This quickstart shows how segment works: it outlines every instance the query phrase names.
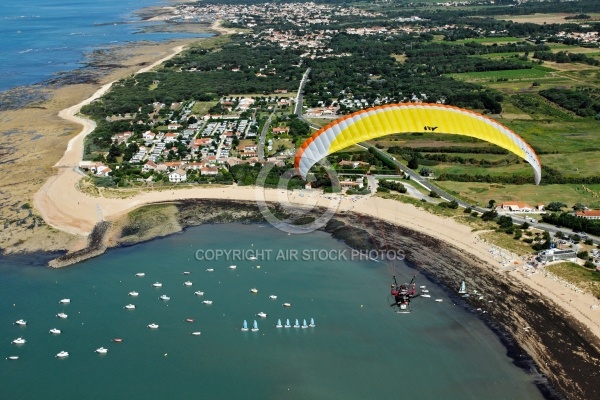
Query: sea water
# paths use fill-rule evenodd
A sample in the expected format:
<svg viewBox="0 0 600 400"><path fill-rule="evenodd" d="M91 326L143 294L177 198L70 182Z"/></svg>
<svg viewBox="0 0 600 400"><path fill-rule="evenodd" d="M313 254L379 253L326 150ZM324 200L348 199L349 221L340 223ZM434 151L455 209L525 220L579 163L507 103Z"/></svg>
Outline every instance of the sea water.
<svg viewBox="0 0 600 400"><path fill-rule="evenodd" d="M188 398L311 399L386 399L405 397L424 399L542 399L529 374L514 366L496 336L479 319L454 305L441 289L417 275L417 285L427 285L433 298L414 298L410 314L395 314L388 305L391 276L386 264L350 257L350 248L321 232L304 235L289 235L269 226L228 224L193 228L179 234L135 246L110 250L105 254L72 267L56 270L47 269L41 256L2 257L0 261L0 395L2 399L79 398L110 398L181 399ZM275 328L277 319L288 320L315 319L315 328ZM216 250L256 251L257 260L216 257ZM408 281L415 271L400 264L393 266L399 281ZM259 332L241 332L242 320L258 321ZM69 358L58 360L55 356L61 349L70 352ZM28 341L20 347L9 343L19 336ZM101 356L93 351L103 345L109 353ZM13 323L22 317L28 324L23 328ZM63 330L59 336L47 332L53 327ZM122 308L130 302L138 308L129 311ZM69 315L65 320L55 317L60 311ZM149 323L159 324L159 330L147 329ZM4 360L13 354L21 357L15 361ZM59 304L62 298L70 298L71 304ZM163 293L171 297L168 301L158 300ZM139 297L129 297L128 292L139 291ZM162 288L151 287L153 282L162 282ZM259 312L267 313L266 319L255 316ZM205 299L214 301L211 306L201 303ZM113 342L113 338L123 338L122 344ZM201 289L205 296L193 294ZM293 307L281 306L288 301ZM184 286L189 279L194 285Z"/></svg>
<svg viewBox="0 0 600 400"><path fill-rule="evenodd" d="M146 0L140 1L124 0L62 0L58 1L38 0L24 0L20 1L4 1L0 9L0 78L0 92L15 87L44 82L60 72L67 72L82 67L85 60L85 55L96 49L138 41L157 41L185 37L205 37L209 35L179 33L155 33L145 32L144 28L161 23L140 21L134 12L142 7L168 5L169 0Z"/></svg>

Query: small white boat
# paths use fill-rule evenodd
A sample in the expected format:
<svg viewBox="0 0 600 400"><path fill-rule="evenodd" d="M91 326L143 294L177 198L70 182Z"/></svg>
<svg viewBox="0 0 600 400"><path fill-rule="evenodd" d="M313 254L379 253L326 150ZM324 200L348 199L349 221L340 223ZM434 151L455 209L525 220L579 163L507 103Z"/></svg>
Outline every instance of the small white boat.
<svg viewBox="0 0 600 400"><path fill-rule="evenodd" d="M241 329L241 331L245 332L249 330L248 327L247 321L245 320L244 319Z"/></svg>
<svg viewBox="0 0 600 400"><path fill-rule="evenodd" d="M426 294L421 294L420 297L426 298L430 298L431 296L430 294L424 293Z"/></svg>
<svg viewBox="0 0 600 400"><path fill-rule="evenodd" d="M102 347L99 348L94 351L99 354L107 354L108 350Z"/></svg>
<svg viewBox="0 0 600 400"><path fill-rule="evenodd" d="M49 330L49 333L54 334L61 334L61 330L60 330L56 328L53 328Z"/></svg>
<svg viewBox="0 0 600 400"><path fill-rule="evenodd" d="M198 336L202 335L201 334L201 332L192 332L191 335Z"/></svg>
<svg viewBox="0 0 600 400"><path fill-rule="evenodd" d="M436 302L443 302L443 299L435 299Z"/></svg>
<svg viewBox="0 0 600 400"><path fill-rule="evenodd" d="M145 273L136 273L135 276L137 277L141 277L145 276Z"/></svg>
<svg viewBox="0 0 600 400"><path fill-rule="evenodd" d="M205 270L208 272L214 272L214 269L213 268L209 268Z"/></svg>
<svg viewBox="0 0 600 400"><path fill-rule="evenodd" d="M290 328L291 326L289 319L286 319L286 325L285 323L284 328Z"/></svg>
<svg viewBox="0 0 600 400"><path fill-rule="evenodd" d="M425 289L426 287L427 286L424 285L420 286L420 289Z"/></svg>
<svg viewBox="0 0 600 400"><path fill-rule="evenodd" d="M267 314L263 312L260 312L256 315L262 318L266 318L267 316Z"/></svg>
<svg viewBox="0 0 600 400"><path fill-rule="evenodd" d="M278 328L282 328L283 326L281 322L281 319L278 319L277 323L275 327Z"/></svg>
<svg viewBox="0 0 600 400"><path fill-rule="evenodd" d="M28 324L27 323L25 320L21 319L20 319L15 322L16 325L24 326Z"/></svg>
<svg viewBox="0 0 600 400"><path fill-rule="evenodd" d="M251 329L252 332L255 332L259 330L258 325L256 320L254 320L253 325L253 327Z"/></svg>
<svg viewBox="0 0 600 400"><path fill-rule="evenodd" d="M134 297L138 296L139 294L138 292L134 291L130 292L129 291L129 296Z"/></svg>
<svg viewBox="0 0 600 400"><path fill-rule="evenodd" d="M262 267L259 265L257 265L256 268L259 269Z"/></svg>
<svg viewBox="0 0 600 400"><path fill-rule="evenodd" d="M300 328L300 325L298 319L296 319L294 324L293 327L296 328Z"/></svg>
<svg viewBox="0 0 600 400"><path fill-rule="evenodd" d="M61 304L68 304L70 303L70 299L62 299L58 302Z"/></svg>
<svg viewBox="0 0 600 400"><path fill-rule="evenodd" d="M309 327L305 318L303 321L303 323L301 327L303 329L307 329Z"/></svg>
<svg viewBox="0 0 600 400"><path fill-rule="evenodd" d="M154 323L152 323L146 326L150 329L158 329L159 327L159 325Z"/></svg>
<svg viewBox="0 0 600 400"><path fill-rule="evenodd" d="M156 282L151 285L154 287L162 287L162 283L158 282Z"/></svg>
<svg viewBox="0 0 600 400"><path fill-rule="evenodd" d="M247 260L257 260L257 257L253 256L251 256L247 258L249 259Z"/></svg>
<svg viewBox="0 0 600 400"><path fill-rule="evenodd" d="M191 281L187 281L183 283L185 284L183 285L188 286L192 286L192 282Z"/></svg>
<svg viewBox="0 0 600 400"><path fill-rule="evenodd" d="M191 272L187 271L185 271L184 270L183 275L191 275Z"/></svg>
<svg viewBox="0 0 600 400"><path fill-rule="evenodd" d="M254 288L251 288L250 291L251 293L256 294L258 293L258 289Z"/></svg>
<svg viewBox="0 0 600 400"><path fill-rule="evenodd" d="M277 299L277 296L275 295L270 295L269 298L272 299Z"/></svg>
<svg viewBox="0 0 600 400"><path fill-rule="evenodd" d="M55 357L60 358L65 358L69 356L69 353L65 351L62 351L58 353Z"/></svg>
<svg viewBox="0 0 600 400"><path fill-rule="evenodd" d="M210 300L205 300L204 299L203 304L210 305L214 302Z"/></svg>
<svg viewBox="0 0 600 400"><path fill-rule="evenodd" d="M291 303L283 303L283 307L291 307L292 306Z"/></svg>
<svg viewBox="0 0 600 400"><path fill-rule="evenodd" d="M191 323L195 322L194 321L194 319L192 318L186 318L186 320L184 321Z"/></svg>
<svg viewBox="0 0 600 400"><path fill-rule="evenodd" d="M238 267L235 265L230 265L229 268L230 269L234 270L235 269Z"/></svg>
<svg viewBox="0 0 600 400"><path fill-rule="evenodd" d="M166 295L161 295L159 298L159 299L164 300L170 300L170 297Z"/></svg>
<svg viewBox="0 0 600 400"><path fill-rule="evenodd" d="M13 344L19 345L27 343L26 342L26 340L20 337L16 339L11 342Z"/></svg>
<svg viewBox="0 0 600 400"><path fill-rule="evenodd" d="M56 316L59 318L64 319L68 318L68 315L64 313L60 312L62 313L58 313Z"/></svg>
<svg viewBox="0 0 600 400"><path fill-rule="evenodd" d="M19 356L10 356L5 359L9 360L18 360L19 358Z"/></svg>
<svg viewBox="0 0 600 400"><path fill-rule="evenodd" d="M314 327L316 326L313 318L311 318L310 322L309 327Z"/></svg>
<svg viewBox="0 0 600 400"><path fill-rule="evenodd" d="M204 292L202 291L196 291L194 294L197 296L203 296L204 294Z"/></svg>
<svg viewBox="0 0 600 400"><path fill-rule="evenodd" d="M124 307L124 308L128 310L131 310L136 308L136 306L132 304L129 304Z"/></svg>
<svg viewBox="0 0 600 400"><path fill-rule="evenodd" d="M425 289L421 290L422 293L429 293L429 290Z"/></svg>

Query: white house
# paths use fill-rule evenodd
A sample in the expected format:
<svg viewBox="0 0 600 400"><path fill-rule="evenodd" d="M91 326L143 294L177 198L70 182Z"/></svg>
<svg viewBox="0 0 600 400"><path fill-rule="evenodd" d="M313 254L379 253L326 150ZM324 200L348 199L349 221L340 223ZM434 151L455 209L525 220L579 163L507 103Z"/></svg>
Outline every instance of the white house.
<svg viewBox="0 0 600 400"><path fill-rule="evenodd" d="M543 204L539 203L537 207L533 207L523 202L503 202L497 207L499 212L520 213L543 213L545 212Z"/></svg>
<svg viewBox="0 0 600 400"><path fill-rule="evenodd" d="M181 169L177 169L169 174L169 181L172 182L182 182L186 181L187 177L187 175L185 171Z"/></svg>
<svg viewBox="0 0 600 400"><path fill-rule="evenodd" d="M576 216L582 218L596 220L600 220L600 210L580 210L575 213Z"/></svg>

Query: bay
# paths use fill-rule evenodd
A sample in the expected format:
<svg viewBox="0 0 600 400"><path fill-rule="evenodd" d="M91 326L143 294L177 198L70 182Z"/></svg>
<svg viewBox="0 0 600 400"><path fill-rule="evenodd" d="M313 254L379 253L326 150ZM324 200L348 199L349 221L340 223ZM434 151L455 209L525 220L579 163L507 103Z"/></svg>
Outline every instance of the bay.
<svg viewBox="0 0 600 400"><path fill-rule="evenodd" d="M321 231L306 235L287 235L270 226L229 224L191 228L182 233L131 247L113 249L102 256L63 270L46 269L44 256L0 257L0 394L4 399L64 398L220 398L232 396L261 399L281 398L298 399L383 399L409 396L424 399L456 398L465 399L542 399L531 375L514 366L496 336L478 318L454 305L442 290L418 274L418 284L427 286L433 297L414 299L412 314L396 314L388 307L391 273L385 264L351 257L351 249ZM277 319L314 319L317 327L306 329L274 328ZM216 257L217 251L256 251L257 260ZM393 268L400 281L408 281L415 271L400 263ZM240 332L242 320L258 321L259 332ZM9 342L21 335L28 342L19 348ZM101 345L110 351L104 357L93 352ZM62 349L71 355L61 360L54 357ZM29 322L24 328L13 324L20 317ZM62 335L49 335L49 328L61 328ZM55 318L58 311L69 314L66 320ZM131 302L138 308L128 311L122 307ZM160 324L159 330L147 329L149 323ZM19 361L3 360L10 355L19 355ZM132 289L140 293L136 299L127 295ZM58 303L64 297L72 300L67 306ZM158 300L163 293L171 297L168 301ZM160 289L150 286L157 281L164 285ZM259 312L267 313L266 319L255 316ZM123 339L123 343L113 343L115 336ZM210 298L212 306L201 303ZM193 295L201 289L205 296ZM189 334L201 330L200 337ZM292 308L281 306L290 301ZM183 285L189 279L193 286ZM432 301L442 297L442 303Z"/></svg>

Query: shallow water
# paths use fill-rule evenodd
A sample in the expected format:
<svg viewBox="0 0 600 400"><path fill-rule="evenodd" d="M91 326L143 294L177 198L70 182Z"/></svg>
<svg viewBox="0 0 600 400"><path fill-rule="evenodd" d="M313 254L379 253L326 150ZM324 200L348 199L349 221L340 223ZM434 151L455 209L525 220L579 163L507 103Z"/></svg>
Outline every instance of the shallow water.
<svg viewBox="0 0 600 400"><path fill-rule="evenodd" d="M93 394L95 398L221 398L229 396L263 399L277 398L380 399L417 395L419 399L484 399L542 398L529 375L513 365L499 341L477 318L453 305L440 289L418 275L418 285L427 285L433 297L414 300L412 314L394 314L387 304L391 272L381 262L349 260L327 261L302 261L303 250L334 250L336 254L350 254L347 247L323 233L288 236L273 228L254 225L230 224L192 228L183 233L136 246L112 250L102 256L63 270L44 269L41 257L0 258L0 376L2 399L54 397L73 399ZM257 249L271 251L269 259L196 261L196 250ZM314 317L317 327L306 329L275 329L276 319L308 319ZM240 332L242 320L258 320L260 332ZM298 250L299 260L275 259L279 251ZM395 266L396 275L407 281L414 271L404 266ZM110 350L106 356L95 355L94 350L102 345ZM9 343L21 335L28 343L19 347ZM64 361L54 357L61 349L71 353ZM23 328L12 324L21 317L29 323ZM64 331L56 337L47 332L54 326ZM65 321L54 317L60 310L70 315ZM122 307L131 302L138 307L130 312ZM161 326L153 331L145 327L153 321ZM71 298L71 305L58 304L61 298ZM255 316L260 310L269 314L265 320ZM8 355L20 355L17 361L3 360ZM160 294L170 295L171 301L159 301ZM127 295L132 289L140 293L136 299ZM210 307L201 303L204 298L215 301ZM150 286L157 280L164 285L159 289ZM206 292L203 297L193 295L198 289ZM116 336L123 339L122 344L111 342ZM190 336L191 331L202 331L201 336ZM291 308L282 307L283 302L293 303ZM145 272L145 277L135 277L136 272ZM433 302L434 298L444 298L444 303ZM270 293L279 296L276 300L269 299ZM182 285L188 279L194 286Z"/></svg>
<svg viewBox="0 0 600 400"><path fill-rule="evenodd" d="M146 40L155 41L184 37L205 37L209 35L178 33L144 33L144 29L156 23L142 22L133 13L143 7L170 4L164 0L123 1L119 0L96 0L92 1L72 0L49 1L45 0L4 1L0 10L0 87L0 92L10 88L44 82L58 72L72 71L83 66L86 54L96 49L114 45L121 45L129 42Z"/></svg>

